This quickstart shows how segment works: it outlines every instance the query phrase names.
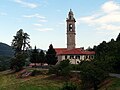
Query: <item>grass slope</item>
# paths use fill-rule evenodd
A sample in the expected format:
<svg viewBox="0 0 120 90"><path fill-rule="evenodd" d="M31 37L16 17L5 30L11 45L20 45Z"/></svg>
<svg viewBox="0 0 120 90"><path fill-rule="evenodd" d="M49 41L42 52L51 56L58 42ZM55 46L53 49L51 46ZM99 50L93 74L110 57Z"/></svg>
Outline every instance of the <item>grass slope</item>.
<svg viewBox="0 0 120 90"><path fill-rule="evenodd" d="M59 90L61 88L65 81L64 79L57 79L54 77L50 75L40 75L32 77L32 76L25 78L16 78L16 74L5 74L8 72L0 72L0 90ZM103 83L100 89L98 90L120 90L120 78L112 78L114 77L110 78L104 82Z"/></svg>
<svg viewBox="0 0 120 90"><path fill-rule="evenodd" d="M99 90L120 90L120 78L115 78L111 77L113 78L109 78L109 83L106 84L102 86Z"/></svg>
<svg viewBox="0 0 120 90"><path fill-rule="evenodd" d="M0 74L0 90L59 90L62 85L62 81L60 80L54 80L48 79L49 75L41 75L33 77L30 77L22 79L17 79L15 74L10 74L6 75Z"/></svg>

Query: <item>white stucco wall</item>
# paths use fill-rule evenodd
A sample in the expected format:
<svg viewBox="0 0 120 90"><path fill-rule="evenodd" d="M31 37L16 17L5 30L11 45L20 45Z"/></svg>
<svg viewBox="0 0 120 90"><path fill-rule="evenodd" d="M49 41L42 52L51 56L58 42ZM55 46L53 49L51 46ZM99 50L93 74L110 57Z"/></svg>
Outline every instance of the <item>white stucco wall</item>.
<svg viewBox="0 0 120 90"><path fill-rule="evenodd" d="M66 58L70 60L71 64L78 64L79 61L79 63L84 60L90 61L90 60L94 59L94 55L59 55L58 58L58 63L61 61L66 59L65 56L66 56L68 57ZM81 58L76 58L76 56L79 56ZM74 58L69 58L72 56L74 56Z"/></svg>

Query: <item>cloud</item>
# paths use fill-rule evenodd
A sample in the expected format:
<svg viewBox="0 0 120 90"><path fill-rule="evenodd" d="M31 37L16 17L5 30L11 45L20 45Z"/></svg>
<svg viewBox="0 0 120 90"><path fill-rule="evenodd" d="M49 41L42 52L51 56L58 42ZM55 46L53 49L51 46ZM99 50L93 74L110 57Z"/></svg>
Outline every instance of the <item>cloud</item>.
<svg viewBox="0 0 120 90"><path fill-rule="evenodd" d="M27 15L23 15L23 17L28 18L36 18L45 19L45 17L40 15L40 14L35 13L37 14Z"/></svg>
<svg viewBox="0 0 120 90"><path fill-rule="evenodd" d="M24 1L25 0L15 0L15 2L20 4L25 7L32 8L37 8L39 6L37 4Z"/></svg>
<svg viewBox="0 0 120 90"><path fill-rule="evenodd" d="M107 25L103 25L97 29L102 30L106 30L104 29L109 30L120 30L120 26L118 26L110 24L105 24Z"/></svg>
<svg viewBox="0 0 120 90"><path fill-rule="evenodd" d="M37 28L36 30L44 32L47 31L52 31L54 29L52 28Z"/></svg>
<svg viewBox="0 0 120 90"><path fill-rule="evenodd" d="M109 2L104 3L101 8L102 8L103 11L108 13L113 11L120 10L120 5L117 3L113 1L109 1Z"/></svg>
<svg viewBox="0 0 120 90"><path fill-rule="evenodd" d="M43 19L37 21L41 22L47 22L47 20Z"/></svg>
<svg viewBox="0 0 120 90"><path fill-rule="evenodd" d="M35 13L37 14L25 15L21 16L25 18L35 19L35 22L37 19L37 22L31 25L35 26L34 27L34 30L43 31L52 31L54 29L50 28L40 28L44 25L40 23L42 23L47 22L46 17L39 15L41 14Z"/></svg>
<svg viewBox="0 0 120 90"><path fill-rule="evenodd" d="M23 17L28 18L37 18L38 22L47 22L46 17L39 15L41 14L35 13L37 14L27 15L23 15Z"/></svg>
<svg viewBox="0 0 120 90"><path fill-rule="evenodd" d="M32 25L35 25L33 26L41 27L43 25L41 24L36 23Z"/></svg>
<svg viewBox="0 0 120 90"><path fill-rule="evenodd" d="M95 14L88 16L82 17L78 19L78 24L82 23L80 22L84 23L89 24L87 25L92 26L99 30L101 29L108 30L115 30L113 31L118 30L120 30L120 4L116 3L118 2L109 1L105 3L101 6L101 7L98 13L97 11Z"/></svg>

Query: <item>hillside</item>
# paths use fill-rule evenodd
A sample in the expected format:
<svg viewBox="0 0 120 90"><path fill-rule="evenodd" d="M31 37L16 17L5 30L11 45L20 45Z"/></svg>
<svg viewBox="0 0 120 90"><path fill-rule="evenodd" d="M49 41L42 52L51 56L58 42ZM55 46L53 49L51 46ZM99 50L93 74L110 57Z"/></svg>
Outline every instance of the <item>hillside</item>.
<svg viewBox="0 0 120 90"><path fill-rule="evenodd" d="M53 80L49 78L51 76L49 75L40 75L33 77L32 76L25 78L16 78L17 73L15 74L3 74L7 72L6 71L2 72L0 72L0 90L59 90L62 85L64 81L60 80Z"/></svg>
<svg viewBox="0 0 120 90"><path fill-rule="evenodd" d="M56 78L53 79L52 75L39 75L32 77L32 76L25 78L18 78L16 77L17 73L13 74L8 74L7 72L9 71L3 71L5 72L0 72L0 90L60 90L60 88L64 85L65 81L64 79ZM120 90L120 78L117 78L112 77L108 78L105 82L104 81L98 90ZM94 90L92 89L91 89L89 90Z"/></svg>
<svg viewBox="0 0 120 90"><path fill-rule="evenodd" d="M12 48L8 45L4 43L1 43L0 41L0 56L6 56L10 57L13 56L13 52Z"/></svg>

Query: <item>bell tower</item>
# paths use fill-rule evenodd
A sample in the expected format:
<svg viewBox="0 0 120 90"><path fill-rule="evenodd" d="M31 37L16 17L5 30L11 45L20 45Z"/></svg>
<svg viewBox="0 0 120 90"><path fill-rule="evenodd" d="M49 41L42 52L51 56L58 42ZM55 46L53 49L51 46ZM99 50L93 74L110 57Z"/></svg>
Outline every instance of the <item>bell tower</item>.
<svg viewBox="0 0 120 90"><path fill-rule="evenodd" d="M73 49L74 49L76 45L75 42L75 34L76 36L75 27L75 21L76 23L74 16L74 15L71 9L70 10L68 14L68 17L66 21L67 23L67 49L70 49L68 50Z"/></svg>

